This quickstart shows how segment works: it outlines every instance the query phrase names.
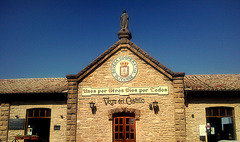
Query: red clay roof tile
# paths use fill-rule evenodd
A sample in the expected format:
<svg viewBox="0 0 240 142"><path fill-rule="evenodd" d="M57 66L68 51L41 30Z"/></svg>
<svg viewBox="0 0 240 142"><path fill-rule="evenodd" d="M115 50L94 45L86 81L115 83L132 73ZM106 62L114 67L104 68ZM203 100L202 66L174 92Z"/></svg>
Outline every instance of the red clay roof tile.
<svg viewBox="0 0 240 142"><path fill-rule="evenodd" d="M212 75L187 75L185 76L184 81L185 89L189 90L200 91L240 91L240 74L214 74Z"/></svg>
<svg viewBox="0 0 240 142"><path fill-rule="evenodd" d="M31 79L0 79L0 94L14 94L33 93L61 93L67 90L67 78L35 78ZM186 90L201 91L240 91L240 74L216 74L212 75L185 75L184 80L184 86Z"/></svg>
<svg viewBox="0 0 240 142"><path fill-rule="evenodd" d="M5 94L30 93L60 93L66 90L67 90L67 79L65 78L33 78L29 79L0 79L0 94Z"/></svg>

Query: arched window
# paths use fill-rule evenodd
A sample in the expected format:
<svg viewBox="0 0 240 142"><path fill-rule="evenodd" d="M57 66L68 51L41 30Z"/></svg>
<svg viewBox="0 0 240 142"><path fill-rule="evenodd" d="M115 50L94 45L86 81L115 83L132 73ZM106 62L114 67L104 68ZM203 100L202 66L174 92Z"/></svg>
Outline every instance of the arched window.
<svg viewBox="0 0 240 142"><path fill-rule="evenodd" d="M208 141L212 141L227 140L231 140L235 139L234 122L234 108L230 107L208 107L210 108L206 108L206 118L207 122L210 126L210 130L207 133Z"/></svg>

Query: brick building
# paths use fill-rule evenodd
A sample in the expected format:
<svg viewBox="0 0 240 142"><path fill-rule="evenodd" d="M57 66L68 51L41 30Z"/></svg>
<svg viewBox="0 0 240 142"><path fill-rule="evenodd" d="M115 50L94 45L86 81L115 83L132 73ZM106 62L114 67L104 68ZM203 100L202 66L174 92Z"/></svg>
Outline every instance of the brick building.
<svg viewBox="0 0 240 142"><path fill-rule="evenodd" d="M130 41L131 35L128 29L122 28L118 33L119 41L113 45L77 74L72 75L68 75L64 78L19 79L0 79L0 138L2 142L11 141L18 137L22 139L18 141L31 141L27 138L33 139L36 135L39 141L63 142L67 141L88 142L165 142L186 141L190 142L197 141L240 140L240 86L239 84L240 74L212 75L186 75L182 72L174 72L156 60L136 45Z"/></svg>

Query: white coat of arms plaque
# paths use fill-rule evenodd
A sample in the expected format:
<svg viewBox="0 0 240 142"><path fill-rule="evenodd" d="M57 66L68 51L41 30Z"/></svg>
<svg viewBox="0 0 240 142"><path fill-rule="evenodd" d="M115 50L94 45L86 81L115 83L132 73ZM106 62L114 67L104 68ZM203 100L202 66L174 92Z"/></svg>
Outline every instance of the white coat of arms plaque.
<svg viewBox="0 0 240 142"><path fill-rule="evenodd" d="M117 80L121 82L126 82L132 80L136 75L138 71L138 67L136 62L132 57L126 56L121 56L117 58L113 61L113 62L111 66L111 70L113 77Z"/></svg>

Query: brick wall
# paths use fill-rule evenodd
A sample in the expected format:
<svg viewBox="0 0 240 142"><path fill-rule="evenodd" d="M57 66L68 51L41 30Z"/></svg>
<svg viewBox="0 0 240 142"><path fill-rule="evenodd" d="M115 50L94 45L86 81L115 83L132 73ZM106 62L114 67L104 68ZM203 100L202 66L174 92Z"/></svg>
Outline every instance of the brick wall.
<svg viewBox="0 0 240 142"><path fill-rule="evenodd" d="M0 102L0 142L6 142L7 140L8 126L9 110L9 103Z"/></svg>

